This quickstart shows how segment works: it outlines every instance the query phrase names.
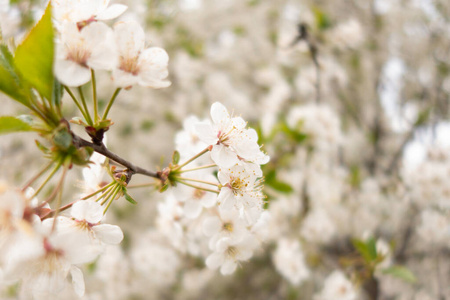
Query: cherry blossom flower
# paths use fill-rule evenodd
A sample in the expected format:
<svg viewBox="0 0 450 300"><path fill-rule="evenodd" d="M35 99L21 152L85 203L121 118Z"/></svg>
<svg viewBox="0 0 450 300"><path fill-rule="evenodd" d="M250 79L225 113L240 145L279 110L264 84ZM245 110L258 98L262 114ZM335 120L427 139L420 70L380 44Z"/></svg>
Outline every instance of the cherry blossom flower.
<svg viewBox="0 0 450 300"><path fill-rule="evenodd" d="M209 244L210 248L213 250L218 240L225 237L229 238L233 240L240 240L245 234L249 234L244 221L240 216L239 212L236 210L232 210L228 211L220 211L220 216L213 216L205 218L203 222L203 231L206 236L211 237Z"/></svg>
<svg viewBox="0 0 450 300"><path fill-rule="evenodd" d="M65 85L70 86L79 86L88 82L91 78L90 68L97 69L111 70L115 67L117 60L116 48L114 44L113 33L111 29L106 25L99 22L89 24L80 31L75 23L66 23L62 28L59 40L57 43L57 55L54 68L56 77Z"/></svg>
<svg viewBox="0 0 450 300"><path fill-rule="evenodd" d="M206 260L206 264L209 268L216 269L220 267L220 271L222 275L228 275L233 273L236 269L238 261L245 261L249 259L252 255L258 244L256 239L252 235L248 235L239 240L235 240L231 238L223 238L218 241L215 246L215 250L212 254L208 256Z"/></svg>
<svg viewBox="0 0 450 300"><path fill-rule="evenodd" d="M167 67L169 58L165 50L158 47L145 48L145 33L138 23L131 21L117 23L114 28L114 32L119 54L119 62L117 67L113 72L113 78L116 86L125 88L137 84L148 87L157 88L163 88L168 87L171 83L165 79L168 75L168 71Z"/></svg>
<svg viewBox="0 0 450 300"><path fill-rule="evenodd" d="M52 0L53 12L53 16L57 21L61 22L84 23L78 25L86 25L92 22L100 20L107 20L115 18L121 15L127 8L127 6L120 4L114 4L110 6L109 5L110 0Z"/></svg>
<svg viewBox="0 0 450 300"><path fill-rule="evenodd" d="M253 173L247 173L244 167L237 165L233 167L225 170L221 169L217 175L222 186L217 199L221 209L225 210L229 210L234 207L248 209L254 207L262 207L264 196L261 191L262 187L261 182Z"/></svg>
<svg viewBox="0 0 450 300"><path fill-rule="evenodd" d="M268 161L268 157L261 153L260 147L257 143L258 137L256 131L252 129L246 129L246 122L240 117L231 117L226 108L217 101L211 107L211 116L214 123L204 122L197 123L196 129L201 140L207 144L212 146L211 153L212 160L220 167L229 168L236 164L241 160L252 162L265 163Z"/></svg>

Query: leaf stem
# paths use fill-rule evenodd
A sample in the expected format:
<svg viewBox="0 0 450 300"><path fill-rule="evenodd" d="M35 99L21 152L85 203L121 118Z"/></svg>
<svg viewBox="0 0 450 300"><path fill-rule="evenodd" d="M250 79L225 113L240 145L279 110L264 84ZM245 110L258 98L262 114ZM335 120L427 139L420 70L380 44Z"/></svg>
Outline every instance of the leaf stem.
<svg viewBox="0 0 450 300"><path fill-rule="evenodd" d="M106 120L106 119L111 108L117 96L121 90L121 88L117 88L109 101L108 105L107 106L103 115L102 120Z"/></svg>

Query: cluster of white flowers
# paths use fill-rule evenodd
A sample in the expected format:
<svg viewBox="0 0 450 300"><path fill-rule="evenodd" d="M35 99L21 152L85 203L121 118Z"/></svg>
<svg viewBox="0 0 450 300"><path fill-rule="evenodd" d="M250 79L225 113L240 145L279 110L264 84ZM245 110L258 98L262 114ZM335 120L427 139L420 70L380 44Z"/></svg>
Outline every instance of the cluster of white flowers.
<svg viewBox="0 0 450 300"><path fill-rule="evenodd" d="M42 205L36 206L28 200L30 195L2 186L0 202L1 229L0 234L0 269L3 274L5 283L10 284L21 281L21 293L24 298L46 299L55 297L67 287L67 278L70 272L75 293L81 297L84 293L84 285L83 274L77 265L93 262L103 251L106 245L114 245L120 243L123 237L121 229L117 226L102 223L103 209L98 203L91 201L78 201L71 207L70 214L53 218L46 218L41 222L41 214L50 213L50 209Z"/></svg>
<svg viewBox="0 0 450 300"><path fill-rule="evenodd" d="M194 117L186 119L184 130L176 136L176 147L182 159L188 159L196 153L203 153L207 151L209 155L200 157L190 163L187 169L181 167L178 186L167 194L165 202L160 204L158 226L173 237L173 244L177 249L189 252L194 255L207 256L206 261L207 266L213 269L220 267L222 275L234 273L238 262L248 260L259 245L261 227L258 223L262 218L265 195L262 192L262 173L260 165L268 162L269 157L261 151L257 142L258 138L255 130L246 128L246 122L240 117L232 117L223 105L217 102L211 106L212 121L200 121Z"/></svg>
<svg viewBox="0 0 450 300"><path fill-rule="evenodd" d="M165 80L168 75L168 55L164 49L157 47L145 48L145 32L136 21L124 21L116 23L112 29L104 22L118 17L128 8L124 5L116 4L109 6L109 1L98 0L94 1L53 0L52 3L54 11L53 16L58 30L57 43L57 52L54 70L57 77L64 85L77 87L91 81L91 70L103 70L112 71L112 78L116 87L121 88L128 88L137 84L148 87L157 88L163 88L169 86L170 82Z"/></svg>

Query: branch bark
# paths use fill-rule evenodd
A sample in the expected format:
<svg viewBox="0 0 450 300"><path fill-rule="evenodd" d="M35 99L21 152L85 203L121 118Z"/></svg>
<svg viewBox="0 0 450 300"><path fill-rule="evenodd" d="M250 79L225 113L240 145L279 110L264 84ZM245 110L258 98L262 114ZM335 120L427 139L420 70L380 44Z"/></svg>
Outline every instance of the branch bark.
<svg viewBox="0 0 450 300"><path fill-rule="evenodd" d="M112 152L108 149L106 147L102 142L98 143L93 143L86 140L80 137L73 133L72 132L73 137L73 141L74 145L78 148L84 147L88 147L92 148L95 152L99 153L121 165L127 168L129 172L130 177L135 174L140 174L162 180L161 179L159 172L150 171L135 165Z"/></svg>

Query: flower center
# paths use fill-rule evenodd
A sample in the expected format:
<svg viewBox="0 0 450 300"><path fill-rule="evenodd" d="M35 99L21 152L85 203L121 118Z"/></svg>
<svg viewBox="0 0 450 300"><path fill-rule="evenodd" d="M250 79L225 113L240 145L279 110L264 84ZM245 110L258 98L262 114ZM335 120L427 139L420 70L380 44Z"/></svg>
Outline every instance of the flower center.
<svg viewBox="0 0 450 300"><path fill-rule="evenodd" d="M128 57L120 56L120 69L126 72L130 73L135 76L138 75L139 71L138 58L138 56L132 57Z"/></svg>
<svg viewBox="0 0 450 300"><path fill-rule="evenodd" d="M193 198L197 200L199 200L203 198L203 197L206 193L206 191L198 189L195 189L193 193Z"/></svg>
<svg viewBox="0 0 450 300"><path fill-rule="evenodd" d="M89 51L81 46L77 46L70 49L69 50L67 57L67 59L75 62L87 68L87 61L91 55L90 51Z"/></svg>
<svg viewBox="0 0 450 300"><path fill-rule="evenodd" d="M231 223L224 223L223 225L223 229L229 232L232 232L234 228L233 229L233 224Z"/></svg>

